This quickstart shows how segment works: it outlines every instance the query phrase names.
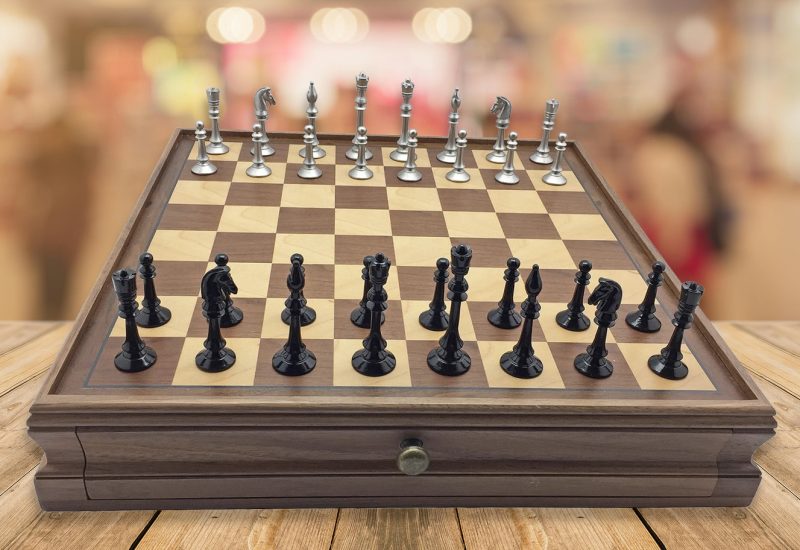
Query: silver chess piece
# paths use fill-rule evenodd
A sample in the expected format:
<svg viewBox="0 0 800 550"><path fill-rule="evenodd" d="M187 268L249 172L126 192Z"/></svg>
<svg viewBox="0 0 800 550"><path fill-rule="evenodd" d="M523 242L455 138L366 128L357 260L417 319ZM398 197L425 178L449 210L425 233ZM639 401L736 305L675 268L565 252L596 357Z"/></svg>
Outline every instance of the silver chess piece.
<svg viewBox="0 0 800 550"><path fill-rule="evenodd" d="M412 107L410 102L412 98L414 88L414 84L410 79L406 79L401 84L401 93L403 102L401 106L401 132L397 144L397 148L390 153L390 159L401 162L406 161L408 155L409 129L409 125Z"/></svg>
<svg viewBox="0 0 800 550"><path fill-rule="evenodd" d="M258 145L263 144L263 136L261 124L257 123L253 125L252 139L254 146L254 156L252 164L246 169L246 174L251 177L257 178L269 176L273 171L264 162L262 150Z"/></svg>
<svg viewBox="0 0 800 550"><path fill-rule="evenodd" d="M210 162L206 147L206 132L203 121L196 121L195 137L198 151L196 162L191 169L191 172L197 175L209 175L217 172L217 167Z"/></svg>
<svg viewBox="0 0 800 550"><path fill-rule="evenodd" d="M458 111L461 104L461 99L459 95L459 89L456 88L451 98L451 111L449 117L449 125L448 138L443 150L437 154L437 159L442 162L447 163L454 163L456 160L456 142L457 126L460 116Z"/></svg>
<svg viewBox="0 0 800 550"><path fill-rule="evenodd" d="M306 125L303 139L304 141L304 160L303 164L298 170L298 177L305 179L315 179L321 177L322 172L319 166L317 166L313 152L314 130L312 124Z"/></svg>
<svg viewBox="0 0 800 550"><path fill-rule="evenodd" d="M549 164L554 161L550 154L549 145L549 141L551 132L554 127L556 115L559 105L559 101L554 98L547 100L543 126L543 136L537 149L530 157L531 161L538 164Z"/></svg>
<svg viewBox="0 0 800 550"><path fill-rule="evenodd" d="M510 116L512 107L510 102L505 96L497 96L495 103L491 107L490 112L496 115L497 138L493 146L493 150L487 154L486 159L493 163L502 164L505 162L505 131L510 122Z"/></svg>
<svg viewBox="0 0 800 550"><path fill-rule="evenodd" d="M364 116L367 102L366 97L366 93L369 79L365 73L361 72L355 77L357 93L355 101L356 119L356 125L357 131L364 126ZM348 159L356 160L358 156L358 134L356 134L352 141L353 145L345 154ZM373 153L367 148L365 151L364 161L369 160L373 158Z"/></svg>
<svg viewBox="0 0 800 550"><path fill-rule="evenodd" d="M357 154L355 166L347 173L352 179L361 180L369 179L373 177L373 171L366 165L367 137L367 129L363 126L359 126L357 130L356 140Z"/></svg>
<svg viewBox="0 0 800 550"><path fill-rule="evenodd" d="M407 182L416 182L422 180L422 174L418 169L416 163L416 150L418 142L417 132L414 128L408 131L408 150L404 167L398 172L397 177L399 180Z"/></svg>
<svg viewBox="0 0 800 550"><path fill-rule="evenodd" d="M517 148L518 143L517 140L518 135L517 132L510 132L506 146L507 150L505 163L502 169L496 173L495 178L496 181L503 184L512 185L519 183L520 179L518 175L515 173L514 162L514 158Z"/></svg>
<svg viewBox="0 0 800 550"><path fill-rule="evenodd" d="M558 139L555 145L556 154L554 163L550 171L545 174L542 178L542 181L547 184L557 186L565 185L567 182L567 178L563 175L562 170L563 157L567 146L567 134L563 132L558 134Z"/></svg>
<svg viewBox="0 0 800 550"><path fill-rule="evenodd" d="M269 144L269 140L266 129L266 122L269 117L269 105L275 105L276 103L269 87L262 87L256 91L254 98L254 107L256 120L261 128L261 152L264 157L273 155L275 152L274 148ZM251 155L254 155L254 148L251 148Z"/></svg>
<svg viewBox="0 0 800 550"><path fill-rule="evenodd" d="M463 129L458 132L458 136L456 140L456 145L457 149L456 153L456 157L453 168L445 176L447 180L458 183L464 183L469 181L471 177L469 173L466 171L464 163L464 155L467 145L467 131Z"/></svg>
<svg viewBox="0 0 800 550"><path fill-rule="evenodd" d="M229 147L223 141L220 132L219 118L220 114L219 106L220 104L220 90L214 87L210 87L206 89L209 108L208 112L211 123L211 134L209 138L209 142L206 149L209 154L216 155L220 155L229 152Z"/></svg>
<svg viewBox="0 0 800 550"><path fill-rule="evenodd" d="M307 93L307 98L308 106L306 112L308 120L308 124L312 127L313 139L313 156L315 160L326 156L326 151L320 147L319 141L317 136L316 121L318 115L318 111L316 104L318 97L314 83L311 81ZM306 154L306 149L304 148L300 150L299 155L304 158Z"/></svg>

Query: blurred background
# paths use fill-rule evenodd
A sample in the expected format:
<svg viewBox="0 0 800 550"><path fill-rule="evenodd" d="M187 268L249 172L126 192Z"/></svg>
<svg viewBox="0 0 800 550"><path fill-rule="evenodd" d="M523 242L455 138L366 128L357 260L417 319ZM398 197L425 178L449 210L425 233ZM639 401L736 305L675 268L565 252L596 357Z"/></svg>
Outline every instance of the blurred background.
<svg viewBox="0 0 800 550"><path fill-rule="evenodd" d="M552 0L352 2L343 5L309 0L235 0L230 4L193 0L47 0L26 1L4 0L0 8L0 102L4 131L0 132L0 221L0 284L4 291L0 319L65 319L74 317L86 297L173 130L206 116L205 88L213 84L223 89L222 128L243 130L252 126L252 93L263 84L271 86L278 103L270 112L269 131L298 131L303 129L306 85L313 79L319 92L319 131L352 133L354 74L363 70L370 75L366 121L371 134L399 132L400 82L408 76L415 81L412 122L422 135L445 135L452 88L462 89L461 121L472 136L495 134L488 110L495 95L507 95L513 103L512 128L528 139L539 139L545 99L560 98L557 129L580 141L602 174L623 198L678 276L705 284L704 311L716 319L797 319L800 211L800 0Z"/></svg>

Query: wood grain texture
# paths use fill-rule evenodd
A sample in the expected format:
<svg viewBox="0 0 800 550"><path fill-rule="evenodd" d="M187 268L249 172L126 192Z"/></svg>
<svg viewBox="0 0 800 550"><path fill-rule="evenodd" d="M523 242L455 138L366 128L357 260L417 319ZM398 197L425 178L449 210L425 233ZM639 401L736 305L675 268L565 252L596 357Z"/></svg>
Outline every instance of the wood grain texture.
<svg viewBox="0 0 800 550"><path fill-rule="evenodd" d="M26 322L4 321L0 323L0 356L1 356L14 348L36 338L61 324L60 322L56 321Z"/></svg>
<svg viewBox="0 0 800 550"><path fill-rule="evenodd" d="M332 545L332 550L403 550L411 548L426 548L446 550L464 549L461 537L456 510L452 508L415 508L413 509L341 509Z"/></svg>

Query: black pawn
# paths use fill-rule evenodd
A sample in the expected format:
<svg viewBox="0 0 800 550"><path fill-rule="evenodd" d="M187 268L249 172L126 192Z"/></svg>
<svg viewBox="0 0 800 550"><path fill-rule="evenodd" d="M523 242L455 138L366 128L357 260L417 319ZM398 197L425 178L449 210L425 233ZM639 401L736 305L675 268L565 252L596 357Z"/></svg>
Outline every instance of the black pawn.
<svg viewBox="0 0 800 550"><path fill-rule="evenodd" d="M382 253L378 253L374 257L370 267L369 275L372 286L368 294L367 308L370 312L371 318L369 335L363 341L363 349L356 351L352 357L351 364L356 371L364 375L375 377L385 375L393 371L396 365L396 357L386 349L386 343L381 334L380 316L387 307L387 294L383 286L387 283L391 261Z"/></svg>
<svg viewBox="0 0 800 550"><path fill-rule="evenodd" d="M316 318L316 313L314 309L308 306L302 290L299 293L299 297L302 305L301 310L301 326L307 326L314 322ZM303 255L296 253L290 257L290 263L294 264L295 260L299 261L305 281L305 267L301 267L304 261ZM282 311L281 316L282 321L288 325L290 321L291 313L288 307Z"/></svg>
<svg viewBox="0 0 800 550"><path fill-rule="evenodd" d="M113 286L119 301L119 316L125 320L125 340L122 346L122 351L116 355L114 361L115 367L121 371L131 373L143 371L155 364L158 356L155 351L146 345L139 335L135 319L135 315L138 305L136 301L136 271L131 269L123 269L112 273Z"/></svg>
<svg viewBox="0 0 800 550"><path fill-rule="evenodd" d="M220 320L220 326L223 328L229 328L238 325L243 319L243 311L234 305L229 293L227 293L225 297L225 310L223 315ZM215 257L215 264L218 266L227 266L230 258L225 254L217 254Z"/></svg>
<svg viewBox="0 0 800 550"><path fill-rule="evenodd" d="M664 378L675 380L684 379L688 374L688 366L682 362L683 355L681 349L684 331L692 326L695 310L698 306L702 297L704 290L703 286L695 282L689 281L682 284L677 310L671 323L676 327L666 347L662 349L660 354L651 356L648 361L648 365L652 371Z"/></svg>
<svg viewBox="0 0 800 550"><path fill-rule="evenodd" d="M465 277L468 272L473 250L468 245L460 244L451 248L451 270L454 276L448 285L448 297L451 301L450 316L448 326L445 333L439 341L439 345L430 351L427 357L427 365L436 373L448 376L456 376L465 374L471 367L471 358L463 349L463 342L459 334L459 327L461 303L467 299L468 284Z"/></svg>
<svg viewBox="0 0 800 550"><path fill-rule="evenodd" d="M579 271L574 275L575 287L573 296L567 306L567 309L560 312L556 315L556 323L563 328L575 332L587 330L591 326L591 321L583 312L585 308L583 304L585 289L588 285L591 278L590 272L592 268L592 263L587 260L582 260L579 264Z"/></svg>
<svg viewBox="0 0 800 550"><path fill-rule="evenodd" d="M521 305L524 321L518 342L511 351L507 352L501 356L500 365L505 372L515 377L525 379L531 379L540 375L543 369L543 365L540 359L536 357L532 343L533 321L538 318L541 307L537 299L543 287L538 265L533 265L532 271L526 281L525 288L528 297Z"/></svg>
<svg viewBox="0 0 800 550"><path fill-rule="evenodd" d="M503 295L498 303L498 307L490 311L487 316L488 321L493 325L502 329L512 329L518 327L522 321L520 315L514 310L515 306L513 299L514 287L519 278L519 274L520 260L514 257L507 259L507 268L504 273L504 277L505 283Z"/></svg>
<svg viewBox="0 0 800 550"><path fill-rule="evenodd" d="M589 297L588 304L597 306L594 322L599 326L592 343L587 347L586 353L579 354L574 361L574 366L580 373L592 378L608 378L613 372L613 363L606 358L608 352L606 345L608 328L613 327L617 317L617 311L622 301L622 289L617 282L600 277L598 285Z"/></svg>
<svg viewBox="0 0 800 550"><path fill-rule="evenodd" d="M201 290L203 314L208 323L207 339L203 343L204 349L195 356L195 363L198 368L206 372L217 373L228 369L233 366L236 360L236 355L230 348L226 347L226 342L221 333L221 326L220 322L226 311L226 296L237 293L238 289L230 274L230 268L226 265L216 265L205 274L201 281Z"/></svg>
<svg viewBox="0 0 800 550"><path fill-rule="evenodd" d="M435 285L432 301L429 304L429 309L423 312L419 316L419 321L422 326L431 331L445 331L449 322L449 317L446 311L446 305L444 297L444 292L445 284L448 279L448 270L451 263L445 258L439 258L436 263L436 270L433 277Z"/></svg>
<svg viewBox="0 0 800 550"><path fill-rule="evenodd" d="M142 300L141 307L136 314L136 323L140 326L146 328L154 328L166 324L171 318L171 311L167 308L161 305L161 301L157 296L154 283L154 279L156 275L156 270L153 264L153 256L149 253L145 253L140 256L139 275L144 282L144 296Z"/></svg>
<svg viewBox="0 0 800 550"><path fill-rule="evenodd" d="M640 332L649 333L657 332L661 327L661 322L655 315L656 308L655 304L657 291L661 285L663 280L663 274L666 268L664 263L657 261L652 265L652 271L648 276L648 287L644 298L642 302L635 311L630 312L625 319L626 323L632 328Z"/></svg>
<svg viewBox="0 0 800 550"><path fill-rule="evenodd" d="M370 282L369 267L374 260L373 256L368 255L363 258L362 278L364 282L363 287L362 297L357 307L351 312L350 319L352 323L360 328L370 328L371 319L371 315L366 306L368 299L368 293L372 286ZM381 325L385 320L385 314L381 313Z"/></svg>
<svg viewBox="0 0 800 550"><path fill-rule="evenodd" d="M307 349L301 338L301 325L300 321L302 305L298 295L305 283L305 276L299 261L295 259L292 263L290 273L287 279L287 285L290 290L290 296L285 303L290 312L289 333L287 343L273 356L272 363L273 368L282 375L297 376L306 374L316 367L316 357L311 351Z"/></svg>

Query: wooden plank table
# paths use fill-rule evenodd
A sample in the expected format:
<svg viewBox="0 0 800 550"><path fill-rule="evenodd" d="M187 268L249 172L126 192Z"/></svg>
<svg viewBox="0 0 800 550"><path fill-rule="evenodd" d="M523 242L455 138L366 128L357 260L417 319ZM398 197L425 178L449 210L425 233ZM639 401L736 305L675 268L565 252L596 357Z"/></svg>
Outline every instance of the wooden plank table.
<svg viewBox="0 0 800 550"><path fill-rule="evenodd" d="M499 509L354 509L94 512L60 513L41 512L31 483L42 453L26 434L27 411L68 331L70 323L0 322L0 467L0 548L112 549L117 548L170 548L237 549L241 548L428 549L498 549L560 547L585 548L800 548L800 322L717 322L719 330L776 409L778 426L775 436L755 454L764 478L751 506L744 508L659 509L551 509L529 508Z"/></svg>

